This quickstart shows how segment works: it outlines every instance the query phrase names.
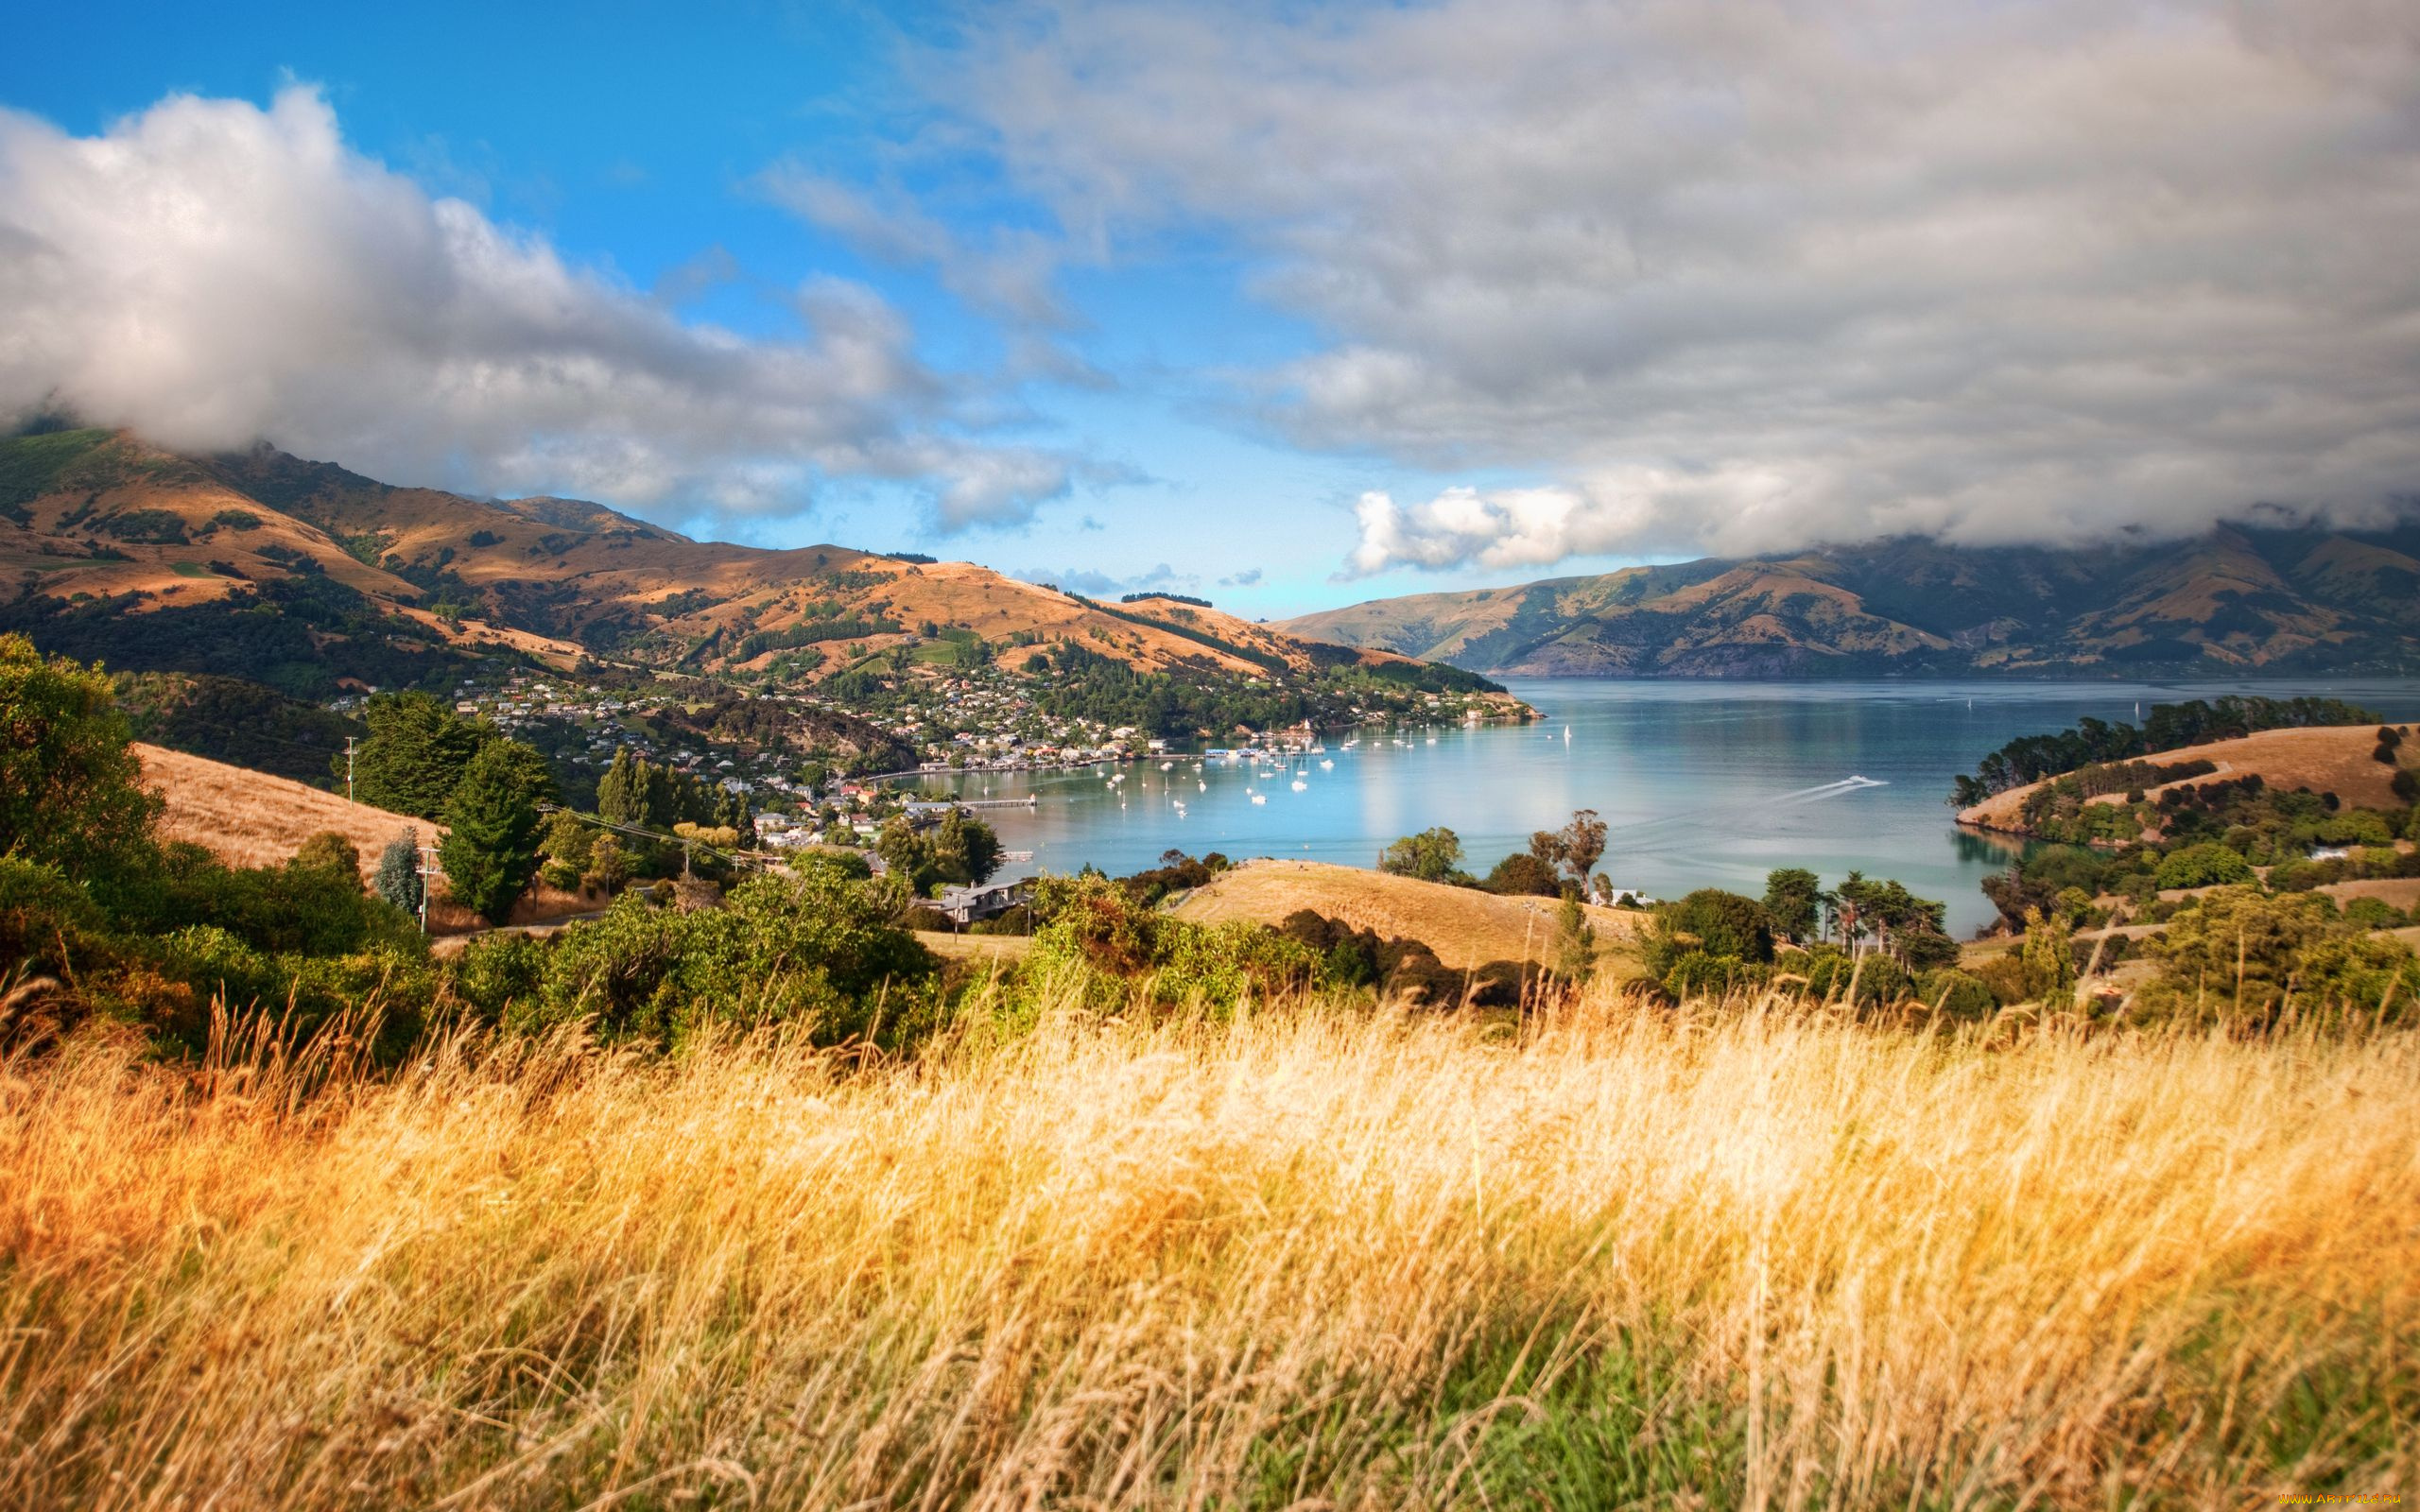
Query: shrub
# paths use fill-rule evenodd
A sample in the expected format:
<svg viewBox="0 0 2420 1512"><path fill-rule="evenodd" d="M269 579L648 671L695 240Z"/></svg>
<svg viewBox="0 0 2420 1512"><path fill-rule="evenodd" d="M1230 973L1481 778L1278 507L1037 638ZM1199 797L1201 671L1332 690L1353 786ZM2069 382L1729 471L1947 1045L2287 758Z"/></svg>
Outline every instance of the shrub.
<svg viewBox="0 0 2420 1512"><path fill-rule="evenodd" d="M1760 990L1771 977L1769 968L1730 955L1712 954L1693 949L1678 955L1663 974L1660 982L1665 992L1677 1001L1720 999L1736 993Z"/></svg>
<svg viewBox="0 0 2420 1512"><path fill-rule="evenodd" d="M2343 905L2341 917L2347 925L2365 931L2399 928L2411 923L2411 917L2382 899L2365 896L2352 899Z"/></svg>
<svg viewBox="0 0 2420 1512"><path fill-rule="evenodd" d="M1911 986L1907 972L1893 956L1873 950L1855 956L1834 946L1820 946L1809 952L1806 972L1806 993L1814 1000L1848 1002L1859 1006L1887 1006L1906 997Z"/></svg>
<svg viewBox="0 0 2420 1512"><path fill-rule="evenodd" d="M1149 999L1167 1005L1196 997L1216 1007L1229 1007L1249 995L1263 995L1320 979L1326 965L1322 952L1263 925L1237 923L1205 926L1160 913L1135 902L1120 886L1096 875L1044 879L1036 886L1034 911L1042 922L1019 973L1019 988L1030 1004L1046 982L1073 982L1087 1004L1108 1009L1129 1001L1140 982Z"/></svg>
<svg viewBox="0 0 2420 1512"><path fill-rule="evenodd" d="M1918 982L1917 994L1940 1012L1949 1017L1962 1019L1988 1018L1999 1006L1999 996L1991 984L1962 970L1945 968L1926 973Z"/></svg>
<svg viewBox="0 0 2420 1512"><path fill-rule="evenodd" d="M684 912L652 906L635 891L627 893L599 919L572 924L537 955L499 945L466 954L456 969L457 991L484 1015L511 1028L526 1030L591 1018L600 1038L669 1044L709 1022L746 1028L777 1023L794 1025L821 1044L867 1036L892 1046L909 1044L938 1023L937 959L896 922L908 902L897 882L862 882L809 857L792 877L756 877L734 889L721 907Z"/></svg>

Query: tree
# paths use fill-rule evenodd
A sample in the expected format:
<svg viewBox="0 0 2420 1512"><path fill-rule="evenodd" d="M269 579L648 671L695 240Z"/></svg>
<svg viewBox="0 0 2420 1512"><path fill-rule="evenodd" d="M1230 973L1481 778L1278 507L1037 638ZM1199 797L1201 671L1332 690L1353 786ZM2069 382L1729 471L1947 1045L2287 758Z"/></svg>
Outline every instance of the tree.
<svg viewBox="0 0 2420 1512"><path fill-rule="evenodd" d="M1002 848L994 832L981 820L964 810L953 808L942 820L932 839L933 862L941 879L967 885L980 885L998 869Z"/></svg>
<svg viewBox="0 0 2420 1512"><path fill-rule="evenodd" d="M1485 880L1485 885L1491 891L1509 896L1530 896L1560 897L1564 891L1563 883L1555 867L1533 852L1516 852L1507 856L1492 869Z"/></svg>
<svg viewBox="0 0 2420 1512"><path fill-rule="evenodd" d="M1455 831L1440 826L1397 840L1388 847L1380 858L1379 871L1439 883L1450 881L1455 875L1463 850Z"/></svg>
<svg viewBox="0 0 2420 1512"><path fill-rule="evenodd" d="M141 766L130 745L129 726L114 706L111 678L65 658L43 658L23 635L0 635L0 851L57 865L71 877L100 877L131 864L148 850L161 799L141 786Z"/></svg>
<svg viewBox="0 0 2420 1512"><path fill-rule="evenodd" d="M400 836L383 849L372 884L372 891L399 909L416 916L421 908L424 889L417 832L407 828Z"/></svg>
<svg viewBox="0 0 2420 1512"><path fill-rule="evenodd" d="M460 716L429 694L408 693L374 696L363 711L371 733L359 743L354 762L354 796L360 803L433 820L441 816L467 766L483 746L501 738L491 726Z"/></svg>
<svg viewBox="0 0 2420 1512"><path fill-rule="evenodd" d="M1815 873L1805 868L1786 868L1770 871L1763 904L1775 931L1803 945L1811 942L1818 932L1821 911L1826 897Z"/></svg>
<svg viewBox="0 0 2420 1512"><path fill-rule="evenodd" d="M600 780L596 801L597 816L612 823L640 827L646 824L645 794L639 769L642 764L632 757L629 747L618 747L606 773Z"/></svg>
<svg viewBox="0 0 2420 1512"><path fill-rule="evenodd" d="M1772 961L1773 954L1771 922L1757 901L1719 889L1698 889L1658 910L1655 930L1647 942L1646 956L1650 973L1661 980L1682 955L1691 953L1760 964Z"/></svg>
<svg viewBox="0 0 2420 1512"><path fill-rule="evenodd" d="M517 743L500 741L471 758L445 813L451 829L440 850L450 895L491 923L500 923L537 872L539 815L527 764L516 752Z"/></svg>
<svg viewBox="0 0 2420 1512"><path fill-rule="evenodd" d="M2162 889L2245 884L2254 881L2256 874L2250 863L2240 854L2225 845L2213 841L2185 847L2163 859L2155 874L2156 885Z"/></svg>
<svg viewBox="0 0 2420 1512"><path fill-rule="evenodd" d="M1605 852L1608 827L1594 809L1582 809L1557 833L1560 861L1579 877L1585 878Z"/></svg>
<svg viewBox="0 0 2420 1512"><path fill-rule="evenodd" d="M1554 869L1559 877L1565 869L1584 880L1604 851L1609 828L1593 808L1576 811L1570 820L1558 831L1534 831L1530 840L1529 854L1538 862Z"/></svg>
<svg viewBox="0 0 2420 1512"><path fill-rule="evenodd" d="M610 894L629 880L629 868L620 842L614 834L599 834L592 844L580 878L583 885Z"/></svg>

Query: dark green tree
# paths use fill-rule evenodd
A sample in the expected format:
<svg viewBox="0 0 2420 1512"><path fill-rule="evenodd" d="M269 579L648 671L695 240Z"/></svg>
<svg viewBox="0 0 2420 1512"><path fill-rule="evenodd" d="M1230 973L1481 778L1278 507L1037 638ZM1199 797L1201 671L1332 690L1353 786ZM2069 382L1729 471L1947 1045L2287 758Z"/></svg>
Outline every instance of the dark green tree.
<svg viewBox="0 0 2420 1512"><path fill-rule="evenodd" d="M362 714L370 731L355 752L354 798L364 804L432 820L441 817L471 761L486 744L501 738L492 727L461 716L433 696L419 692L372 696Z"/></svg>
<svg viewBox="0 0 2420 1512"><path fill-rule="evenodd" d="M1804 868L1784 867L1769 873L1763 905L1776 932L1802 945L1812 941L1818 931L1825 896L1816 873Z"/></svg>
<svg viewBox="0 0 2420 1512"><path fill-rule="evenodd" d="M531 782L530 762L543 770L543 758L514 742L499 741L472 757L446 810L449 832L440 850L449 895L492 923L501 922L535 875L538 864L539 798L544 789Z"/></svg>
<svg viewBox="0 0 2420 1512"><path fill-rule="evenodd" d="M1493 868L1484 881L1488 890L1509 896L1534 896L1560 897L1564 889L1555 865L1531 851L1511 853Z"/></svg>
<svg viewBox="0 0 2420 1512"><path fill-rule="evenodd" d="M1681 956L1691 953L1760 964L1770 962L1773 956L1772 927L1763 906L1755 900L1719 889L1699 889L1659 908L1655 928L1647 942L1645 955L1650 973L1661 980Z"/></svg>
<svg viewBox="0 0 2420 1512"><path fill-rule="evenodd" d="M599 782L596 799L596 811L599 816L612 823L642 827L647 824L644 785L640 769L644 764L625 747L617 748L607 771Z"/></svg>
<svg viewBox="0 0 2420 1512"><path fill-rule="evenodd" d="M944 816L933 834L931 845L935 868L940 880L969 885L980 885L997 870L1002 848L994 832L982 820L961 809L953 809Z"/></svg>

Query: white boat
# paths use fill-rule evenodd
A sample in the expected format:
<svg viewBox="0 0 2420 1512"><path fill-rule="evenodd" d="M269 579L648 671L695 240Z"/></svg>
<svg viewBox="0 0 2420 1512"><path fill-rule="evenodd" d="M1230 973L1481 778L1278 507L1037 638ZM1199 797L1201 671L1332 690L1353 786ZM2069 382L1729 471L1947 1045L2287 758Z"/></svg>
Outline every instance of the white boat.
<svg viewBox="0 0 2420 1512"><path fill-rule="evenodd" d="M1437 744L1437 737L1430 735L1426 738L1425 744L1428 746L1433 746Z"/></svg>
<svg viewBox="0 0 2420 1512"><path fill-rule="evenodd" d="M1198 781L1198 789L1206 793L1206 781Z"/></svg>
<svg viewBox="0 0 2420 1512"><path fill-rule="evenodd" d="M1332 770L1334 766L1333 760L1323 760L1319 764L1322 770Z"/></svg>
<svg viewBox="0 0 2420 1512"><path fill-rule="evenodd" d="M1164 761L1160 765L1160 770L1167 771L1173 769L1173 762Z"/></svg>
<svg viewBox="0 0 2420 1512"><path fill-rule="evenodd" d="M1298 792L1306 791L1307 783L1298 778L1290 783L1291 791Z"/></svg>
<svg viewBox="0 0 2420 1512"><path fill-rule="evenodd" d="M1255 805L1266 805L1267 799L1264 795L1255 794L1251 796L1251 802Z"/></svg>

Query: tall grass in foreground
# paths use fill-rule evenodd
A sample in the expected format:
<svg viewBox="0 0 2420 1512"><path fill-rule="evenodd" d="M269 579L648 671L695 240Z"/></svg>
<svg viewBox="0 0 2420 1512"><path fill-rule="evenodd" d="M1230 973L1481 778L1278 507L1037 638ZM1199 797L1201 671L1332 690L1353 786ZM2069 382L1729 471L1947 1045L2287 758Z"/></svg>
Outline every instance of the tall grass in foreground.
<svg viewBox="0 0 2420 1512"><path fill-rule="evenodd" d="M1634 1010L1603 997L1493 1040L1468 1022L1275 1006L1228 1023L1098 1024L1049 1016L1036 1033L887 1067L760 1042L710 1044L672 1060L462 1037L386 1079L234 1054L197 1079L95 1047L9 1068L0 1098L0 1506L1077 1506L2238 1505L2288 1492L2410 1488L2420 1400L2420 1040L2036 1039L1996 1048L1776 1015Z"/></svg>

